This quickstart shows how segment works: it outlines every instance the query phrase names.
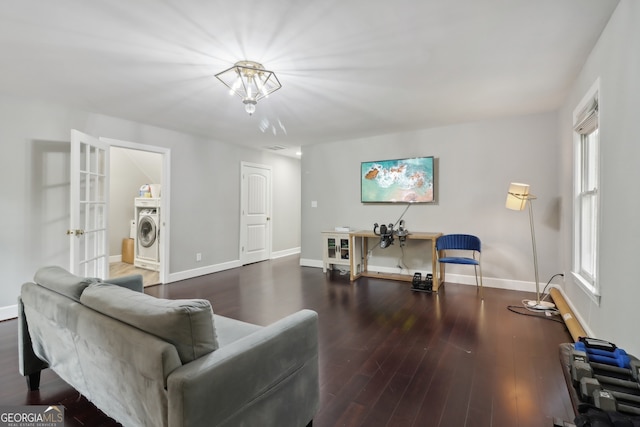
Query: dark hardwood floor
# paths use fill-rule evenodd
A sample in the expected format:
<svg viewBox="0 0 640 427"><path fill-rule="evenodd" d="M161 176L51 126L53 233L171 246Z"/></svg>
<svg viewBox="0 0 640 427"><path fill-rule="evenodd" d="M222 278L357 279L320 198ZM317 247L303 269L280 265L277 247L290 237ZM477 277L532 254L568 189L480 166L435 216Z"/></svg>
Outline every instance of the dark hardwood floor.
<svg viewBox="0 0 640 427"><path fill-rule="evenodd" d="M563 323L513 313L506 308L532 296L528 293L485 288L485 300L481 302L475 287L448 283L436 294L410 292L409 283L363 278L353 285L339 272L322 273L320 268L300 267L298 257L292 256L174 283L146 288L145 292L163 298L204 298L210 300L217 314L265 325L302 308L313 309L319 313L321 406L314 420L314 427L352 426L445 427L469 426L522 427L552 426L553 416L572 421L574 415L558 357L558 344L572 340ZM39 392L29 392L17 368L17 320L0 322L0 405L45 404L63 404L66 410L66 427L119 425L103 415L73 389L48 370L43 375Z"/></svg>

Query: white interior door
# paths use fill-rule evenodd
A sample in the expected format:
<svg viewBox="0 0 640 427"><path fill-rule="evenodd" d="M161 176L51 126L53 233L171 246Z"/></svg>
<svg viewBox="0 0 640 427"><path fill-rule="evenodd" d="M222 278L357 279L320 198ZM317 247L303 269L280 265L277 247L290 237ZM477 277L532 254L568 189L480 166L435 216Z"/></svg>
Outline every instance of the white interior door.
<svg viewBox="0 0 640 427"><path fill-rule="evenodd" d="M108 193L109 149L108 144L96 138L73 129L71 135L71 164L70 213L70 226L67 232L71 241L70 248L70 269L72 273L85 277L96 277L104 279L108 278L108 263L109 245L107 233L108 225Z"/></svg>
<svg viewBox="0 0 640 427"><path fill-rule="evenodd" d="M240 260L243 265L270 259L271 252L271 167L268 166L241 162L241 213Z"/></svg>

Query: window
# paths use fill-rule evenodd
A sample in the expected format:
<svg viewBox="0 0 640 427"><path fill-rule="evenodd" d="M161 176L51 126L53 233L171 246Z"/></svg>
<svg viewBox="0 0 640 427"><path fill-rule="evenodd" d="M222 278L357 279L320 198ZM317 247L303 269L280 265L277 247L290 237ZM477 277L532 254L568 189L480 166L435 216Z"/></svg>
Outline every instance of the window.
<svg viewBox="0 0 640 427"><path fill-rule="evenodd" d="M574 230L573 275L580 286L584 288L595 301L599 303L598 270L598 239L599 183L599 126L598 81L583 100L574 113L575 164L574 171Z"/></svg>

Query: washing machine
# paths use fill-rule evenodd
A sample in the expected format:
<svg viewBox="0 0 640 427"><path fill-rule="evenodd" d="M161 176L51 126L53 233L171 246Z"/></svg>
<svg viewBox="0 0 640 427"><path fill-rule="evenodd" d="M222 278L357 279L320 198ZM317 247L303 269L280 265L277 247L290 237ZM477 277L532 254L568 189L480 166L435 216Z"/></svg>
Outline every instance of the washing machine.
<svg viewBox="0 0 640 427"><path fill-rule="evenodd" d="M159 271L160 261L160 199L144 198L136 198L135 203L135 217L136 225L134 265L137 267L157 271Z"/></svg>

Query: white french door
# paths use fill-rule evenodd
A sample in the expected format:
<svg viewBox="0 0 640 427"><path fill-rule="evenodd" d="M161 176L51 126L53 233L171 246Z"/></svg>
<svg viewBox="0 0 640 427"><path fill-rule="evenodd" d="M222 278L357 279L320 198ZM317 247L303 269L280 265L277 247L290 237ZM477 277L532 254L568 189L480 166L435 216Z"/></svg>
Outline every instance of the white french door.
<svg viewBox="0 0 640 427"><path fill-rule="evenodd" d="M240 260L243 265L266 260L271 257L271 237L272 233L271 226L271 167L268 166L241 162L241 221L240 244Z"/></svg>
<svg viewBox="0 0 640 427"><path fill-rule="evenodd" d="M108 226L108 197L109 145L99 139L75 130L71 130L71 146L70 225L67 233L70 239L70 271L77 275L85 277L97 277L105 280L108 276L108 266L109 243L107 234Z"/></svg>

